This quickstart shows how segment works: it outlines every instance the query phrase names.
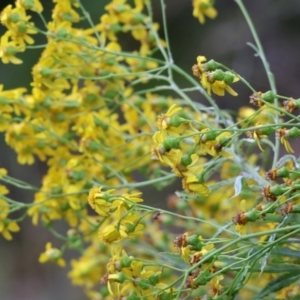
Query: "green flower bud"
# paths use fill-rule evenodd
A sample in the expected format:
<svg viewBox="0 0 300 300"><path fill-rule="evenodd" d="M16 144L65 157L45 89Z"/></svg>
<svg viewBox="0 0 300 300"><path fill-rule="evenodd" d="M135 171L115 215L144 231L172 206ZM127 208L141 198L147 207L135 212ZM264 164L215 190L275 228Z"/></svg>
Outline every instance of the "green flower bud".
<svg viewBox="0 0 300 300"><path fill-rule="evenodd" d="M170 119L169 123L170 125L175 127L179 127L181 123L185 122L184 121L180 116L176 114L177 115L173 115Z"/></svg>
<svg viewBox="0 0 300 300"><path fill-rule="evenodd" d="M290 190L290 187L288 187L284 185L275 185L277 186L272 186L270 189L271 194L275 195L277 196L282 195Z"/></svg>
<svg viewBox="0 0 300 300"><path fill-rule="evenodd" d="M121 13L125 11L126 9L126 8L125 4L120 4L115 7L116 12Z"/></svg>
<svg viewBox="0 0 300 300"><path fill-rule="evenodd" d="M15 55L18 51L17 48L16 48L12 46L8 46L7 48L6 46L6 52L11 55Z"/></svg>
<svg viewBox="0 0 300 300"><path fill-rule="evenodd" d="M85 172L82 170L80 171L75 171L72 173L72 177L73 179L78 181L83 180L85 176Z"/></svg>
<svg viewBox="0 0 300 300"><path fill-rule="evenodd" d="M283 168L277 169L277 177L279 177L284 178L289 177L290 170L285 167L281 167Z"/></svg>
<svg viewBox="0 0 300 300"><path fill-rule="evenodd" d="M260 218L261 214L261 212L255 208L250 211L246 213L247 221L254 222Z"/></svg>
<svg viewBox="0 0 300 300"><path fill-rule="evenodd" d="M169 215L164 215L161 219L163 223L164 224L169 226L174 225L175 221L173 217Z"/></svg>
<svg viewBox="0 0 300 300"><path fill-rule="evenodd" d="M228 71L226 71L225 74L225 76L223 80L226 84L230 84L234 82L235 76L234 74Z"/></svg>
<svg viewBox="0 0 300 300"><path fill-rule="evenodd" d="M140 13L135 13L134 17L133 19L135 23L142 23L146 17L144 14Z"/></svg>
<svg viewBox="0 0 300 300"><path fill-rule="evenodd" d="M231 136L228 136L225 135L221 136L219 140L219 144L222 144L220 145L224 146L231 140Z"/></svg>
<svg viewBox="0 0 300 300"><path fill-rule="evenodd" d="M196 174L197 180L198 178L198 183L202 184L202 182L203 184L205 180L204 179L204 173L199 173L201 174Z"/></svg>
<svg viewBox="0 0 300 300"><path fill-rule="evenodd" d="M9 17L10 20L14 23L16 23L20 21L21 19L18 13L12 13Z"/></svg>
<svg viewBox="0 0 300 300"><path fill-rule="evenodd" d="M160 279L160 275L158 274L154 274L150 276L149 279L150 284L154 286L155 285L159 283Z"/></svg>
<svg viewBox="0 0 300 300"><path fill-rule="evenodd" d="M206 131L208 132L204 132L202 135L201 140L203 142L210 140L215 140L216 138L220 133L221 132L213 131Z"/></svg>
<svg viewBox="0 0 300 300"><path fill-rule="evenodd" d="M203 64L204 70L207 71L215 71L219 66L219 65L216 61L212 60L208 61L208 62Z"/></svg>
<svg viewBox="0 0 300 300"><path fill-rule="evenodd" d="M127 278L125 274L121 272L117 273L117 278L114 278L116 282L120 283L124 283Z"/></svg>
<svg viewBox="0 0 300 300"><path fill-rule="evenodd" d="M274 102L274 101L276 97L276 96L272 91L268 91L264 93L261 96L263 100L267 102L272 102L270 103Z"/></svg>
<svg viewBox="0 0 300 300"><path fill-rule="evenodd" d="M105 286L100 288L100 293L101 295L104 299L110 295L109 291L107 287L108 286ZM126 298L129 299L129 298L130 297ZM132 298L131 300L133 300Z"/></svg>
<svg viewBox="0 0 300 300"><path fill-rule="evenodd" d="M200 273L200 275L192 282L196 285L194 286L204 285L210 281L211 280L210 276L211 276L210 272L207 270L204 271Z"/></svg>
<svg viewBox="0 0 300 300"><path fill-rule="evenodd" d="M296 138L300 137L300 130L298 128L294 127L292 127L292 128L286 131L286 136L290 137L291 138Z"/></svg>
<svg viewBox="0 0 300 300"><path fill-rule="evenodd" d="M53 187L51 190L51 194L54 195L62 194L63 190L61 186L55 186L57 187Z"/></svg>
<svg viewBox="0 0 300 300"><path fill-rule="evenodd" d="M88 144L88 148L89 150L94 152L100 150L101 148L101 147L96 141L92 141Z"/></svg>
<svg viewBox="0 0 300 300"><path fill-rule="evenodd" d="M176 137L171 136L167 136L163 142L163 146L166 151L170 150L171 149L180 149L180 139Z"/></svg>
<svg viewBox="0 0 300 300"><path fill-rule="evenodd" d="M5 97L0 97L0 105L4 105L9 103L9 100Z"/></svg>
<svg viewBox="0 0 300 300"><path fill-rule="evenodd" d="M130 232L131 233L132 231L133 233L136 227L136 224L126 223L125 225L129 233Z"/></svg>
<svg viewBox="0 0 300 300"><path fill-rule="evenodd" d="M113 33L117 33L122 30L122 27L117 23L113 24L110 25L110 29Z"/></svg>
<svg viewBox="0 0 300 300"><path fill-rule="evenodd" d="M117 96L118 93L116 91L112 90L108 90L104 93L104 97L106 98L113 99Z"/></svg>
<svg viewBox="0 0 300 300"><path fill-rule="evenodd" d="M268 136L274 133L275 129L275 128L270 126L270 127L263 128L259 129L259 134L263 135L267 135Z"/></svg>
<svg viewBox="0 0 300 300"><path fill-rule="evenodd" d="M57 249L51 249L51 252L49 252L49 256L52 260L56 260L60 258L61 258L62 254L61 256L61 251Z"/></svg>
<svg viewBox="0 0 300 300"><path fill-rule="evenodd" d="M178 202L176 206L178 210L183 211L187 210L189 207L190 209L190 207L186 201L182 200L178 201Z"/></svg>
<svg viewBox="0 0 300 300"><path fill-rule="evenodd" d="M59 29L57 33L56 32L56 36L59 38L62 38L63 39L68 37L69 35L68 31L64 28L60 28L62 29Z"/></svg>
<svg viewBox="0 0 300 300"><path fill-rule="evenodd" d="M141 300L142 298L138 296L137 296L135 292L131 293L127 298L126 296L126 300Z"/></svg>
<svg viewBox="0 0 300 300"><path fill-rule="evenodd" d="M43 106L48 107L50 107L53 103L52 99L51 98L47 96L47 97L44 98L43 103L42 101Z"/></svg>
<svg viewBox="0 0 300 300"><path fill-rule="evenodd" d="M198 243L199 239L198 235L196 234L194 234L190 236L187 236L186 241L188 245L194 245Z"/></svg>
<svg viewBox="0 0 300 300"><path fill-rule="evenodd" d="M115 57L110 57L106 59L105 58L105 63L110 66L111 66L115 65L116 61Z"/></svg>
<svg viewBox="0 0 300 300"><path fill-rule="evenodd" d="M221 71L223 70L218 69L216 70L213 72L212 72L210 76L211 76L211 79L216 80L222 81L223 80L225 76L225 72Z"/></svg>
<svg viewBox="0 0 300 300"><path fill-rule="evenodd" d="M26 24L22 24L24 23L18 25L18 33L23 33L23 34L27 32L27 28Z"/></svg>
<svg viewBox="0 0 300 300"><path fill-rule="evenodd" d="M132 258L126 256L124 257L120 260L121 269L122 268L128 268L130 267L132 262Z"/></svg>
<svg viewBox="0 0 300 300"><path fill-rule="evenodd" d="M47 77L53 73L53 72L50 68L46 67L45 67L41 69L40 73L43 77Z"/></svg>
<svg viewBox="0 0 300 300"><path fill-rule="evenodd" d="M102 70L99 72L99 76L104 77L108 76L109 74L110 76L110 71L108 70Z"/></svg>
<svg viewBox="0 0 300 300"><path fill-rule="evenodd" d="M293 210L291 211L295 212L300 213L300 203L293 205Z"/></svg>
<svg viewBox="0 0 300 300"><path fill-rule="evenodd" d="M58 122L62 122L66 120L66 118L65 114L61 112L62 113L58 113L55 117L55 118Z"/></svg>
<svg viewBox="0 0 300 300"><path fill-rule="evenodd" d="M149 280L147 279L140 279L142 280L138 281L138 286L142 288L141 289L145 290L148 289L149 289L150 285L151 287Z"/></svg>
<svg viewBox="0 0 300 300"><path fill-rule="evenodd" d="M91 103L96 101L98 98L95 94L89 94L86 96L86 100Z"/></svg>
<svg viewBox="0 0 300 300"><path fill-rule="evenodd" d="M191 164L192 162L191 155L187 154L184 154L181 159L181 163L183 166L187 166Z"/></svg>

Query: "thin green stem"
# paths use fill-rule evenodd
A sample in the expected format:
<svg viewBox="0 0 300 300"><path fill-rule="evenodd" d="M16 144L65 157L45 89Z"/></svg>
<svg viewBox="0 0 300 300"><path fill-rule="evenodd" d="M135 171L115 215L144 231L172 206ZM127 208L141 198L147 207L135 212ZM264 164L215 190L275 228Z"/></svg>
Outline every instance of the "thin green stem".
<svg viewBox="0 0 300 300"><path fill-rule="evenodd" d="M249 15L247 10L244 5L242 0L235 0L235 1L239 7L248 25L256 44L257 52L257 53L261 59L266 72L267 77L272 91L276 96L277 93L274 76L271 70L269 64L267 60L261 43L259 37L257 33L254 25ZM275 146L274 153L273 162L272 166L275 167L279 157L280 146L280 142L278 138L275 141ZM278 124L279 122L279 115L280 114L276 113L275 118L275 123ZM274 106L278 108L278 100L276 97L274 101Z"/></svg>

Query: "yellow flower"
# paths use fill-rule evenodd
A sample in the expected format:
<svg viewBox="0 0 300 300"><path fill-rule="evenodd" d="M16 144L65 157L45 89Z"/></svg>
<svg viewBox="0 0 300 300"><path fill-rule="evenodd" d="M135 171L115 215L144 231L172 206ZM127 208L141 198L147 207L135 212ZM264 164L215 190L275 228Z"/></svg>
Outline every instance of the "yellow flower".
<svg viewBox="0 0 300 300"><path fill-rule="evenodd" d="M164 147L163 144L164 141L167 137L167 133L164 131L159 131L154 134L152 138L154 143L154 145L152 148L152 155L153 159L159 159L161 162L166 164L172 167L178 163L180 162L181 156L181 150L179 149L173 149L173 148L167 151Z"/></svg>
<svg viewBox="0 0 300 300"><path fill-rule="evenodd" d="M0 42L0 57L3 63L6 64L12 62L10 63L17 64L21 64L22 60L14 56L19 52L23 52L26 48L23 46L17 46L15 42L16 41L9 41L10 36L11 38L11 34L9 31L2 35Z"/></svg>
<svg viewBox="0 0 300 300"><path fill-rule="evenodd" d="M126 193L122 194L122 197L126 198L125 199L135 203L139 202L143 202L143 199L138 196L142 195L142 192L137 191L137 192L132 193L130 194Z"/></svg>
<svg viewBox="0 0 300 300"><path fill-rule="evenodd" d="M43 7L39 0L29 0L31 1L25 0L16 0L16 6L18 7L20 6L24 8L25 9L34 11L40 13L43 11Z"/></svg>
<svg viewBox="0 0 300 300"><path fill-rule="evenodd" d="M211 85L212 90L216 95L223 96L225 95L225 91L226 91L233 96L237 96L238 94L228 85L223 81L215 80ZM236 76L233 82L235 82L239 80ZM208 93L210 96L210 88L208 88Z"/></svg>
<svg viewBox="0 0 300 300"><path fill-rule="evenodd" d="M54 262L61 267L65 267L66 263L62 257L62 254L60 250L56 248L52 248L52 245L49 241L46 245L46 250L45 252L40 254L39 261L40 263L44 263L48 261L50 261Z"/></svg>
<svg viewBox="0 0 300 300"><path fill-rule="evenodd" d="M3 219L5 220L0 220L0 232L6 240L12 240L12 236L10 232L18 232L20 229L19 225L15 222L11 220L7 219Z"/></svg>
<svg viewBox="0 0 300 300"><path fill-rule="evenodd" d="M279 138L281 143L283 144L285 148L288 153L294 153L294 151L290 144L288 140L287 132L288 132L286 128L280 128L282 129L278 129L276 133L278 137Z"/></svg>
<svg viewBox="0 0 300 300"><path fill-rule="evenodd" d="M210 291L209 292L212 297L215 297L219 295L219 293L223 286L219 283L222 279L223 281L224 276L222 275L217 275L219 276L214 276L212 280L210 281L211 287Z"/></svg>
<svg viewBox="0 0 300 300"><path fill-rule="evenodd" d="M119 230L116 225L109 225L104 228L104 229L99 232L99 236L100 240L104 242L109 244L120 240L121 239L121 235Z"/></svg>
<svg viewBox="0 0 300 300"><path fill-rule="evenodd" d="M100 240L104 242L109 244L115 242L117 242L123 239L139 236L143 235L143 231L144 225L139 223L139 217L137 214L131 213L121 220L119 224L115 225L111 224L105 227L99 231L99 236Z"/></svg>
<svg viewBox="0 0 300 300"><path fill-rule="evenodd" d="M102 187L94 187L89 191L88 201L91 207L101 216L108 216L109 214L112 203L109 200L111 196L110 194L115 190L113 189L109 190L105 192L102 192Z"/></svg>
<svg viewBox="0 0 300 300"><path fill-rule="evenodd" d="M243 199L240 204L241 211L235 216L232 219L232 220L235 225L235 227L236 231L243 235L246 234L246 226L245 226L247 222L246 209L246 200Z"/></svg>
<svg viewBox="0 0 300 300"><path fill-rule="evenodd" d="M205 185L199 182L198 178L194 175L189 175L182 180L182 185L184 190L188 193L192 193L192 194L196 193L206 197L207 196L208 196L210 192L208 187Z"/></svg>
<svg viewBox="0 0 300 300"><path fill-rule="evenodd" d="M213 1L211 0L193 0L192 4L193 6L193 16L197 18L202 25L205 21L205 16L211 18L209 19L214 19L217 15L217 11L213 6Z"/></svg>
<svg viewBox="0 0 300 300"><path fill-rule="evenodd" d="M177 106L177 104L173 104L168 110L165 114L162 114L158 116L157 121L157 125L159 130L165 130L171 134L176 135L178 135L180 131L182 131L183 130L179 127L172 126L170 123L170 118L173 116L183 108Z"/></svg>
<svg viewBox="0 0 300 300"><path fill-rule="evenodd" d="M225 95L225 91L234 96L239 95L227 84L230 84L239 81L239 79L234 73L227 71L225 72L217 68L217 64L214 66L210 66L210 69L203 63L207 61L205 56L197 56L197 65L194 65L192 68L193 75L199 78L202 86L206 89L208 94L211 95L212 90L216 95L223 96Z"/></svg>
<svg viewBox="0 0 300 300"><path fill-rule="evenodd" d="M7 170L4 168L0 168L0 178L6 175L7 175Z"/></svg>

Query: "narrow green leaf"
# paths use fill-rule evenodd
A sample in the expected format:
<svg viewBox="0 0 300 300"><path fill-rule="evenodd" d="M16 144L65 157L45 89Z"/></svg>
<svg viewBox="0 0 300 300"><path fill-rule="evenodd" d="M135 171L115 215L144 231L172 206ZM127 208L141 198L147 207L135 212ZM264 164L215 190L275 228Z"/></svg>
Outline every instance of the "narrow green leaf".
<svg viewBox="0 0 300 300"><path fill-rule="evenodd" d="M270 296L270 294L278 291L285 287L289 286L291 284L300 279L300 275L299 271L295 271L297 272L291 272L283 275L273 280L266 285L260 293L256 296L255 300L261 300L262 298L266 296Z"/></svg>
<svg viewBox="0 0 300 300"><path fill-rule="evenodd" d="M184 261L180 255L180 254L168 252L164 252L160 253L160 255L162 258L168 262L172 263L173 266L178 267L183 269L187 269L188 267L188 266Z"/></svg>
<svg viewBox="0 0 300 300"><path fill-rule="evenodd" d="M272 255L276 255L285 256L291 257L300 258L300 252L297 250L293 250L289 248L285 247L277 247L272 250Z"/></svg>

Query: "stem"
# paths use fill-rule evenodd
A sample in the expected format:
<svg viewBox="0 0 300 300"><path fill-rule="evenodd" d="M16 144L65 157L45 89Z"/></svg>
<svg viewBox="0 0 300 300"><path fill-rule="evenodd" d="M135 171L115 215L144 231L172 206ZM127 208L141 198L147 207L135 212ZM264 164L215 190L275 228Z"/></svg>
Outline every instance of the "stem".
<svg viewBox="0 0 300 300"><path fill-rule="evenodd" d="M265 55L264 51L257 33L253 23L242 1L243 0L234 0L237 4L242 12L251 32L256 44L257 49L257 53L261 59L272 91L276 96L277 92L275 83L275 79ZM275 139L275 145L273 162L272 167L274 168L277 162L279 157L280 143L279 139ZM275 123L278 124L279 122L279 116L278 111L275 116ZM278 100L276 97L274 101L274 106L278 108Z"/></svg>

